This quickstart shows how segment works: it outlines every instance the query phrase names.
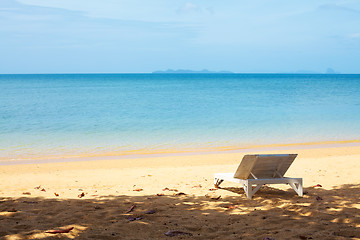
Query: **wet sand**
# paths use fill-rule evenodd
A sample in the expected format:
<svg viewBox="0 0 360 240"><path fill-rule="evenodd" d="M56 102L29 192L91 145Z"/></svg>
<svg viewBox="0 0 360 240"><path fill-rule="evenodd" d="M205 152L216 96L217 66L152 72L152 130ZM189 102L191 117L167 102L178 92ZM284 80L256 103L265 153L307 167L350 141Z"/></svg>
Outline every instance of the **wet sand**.
<svg viewBox="0 0 360 240"><path fill-rule="evenodd" d="M222 152L207 154L166 155L132 159L120 159L0 166L0 239L73 239L237 239L360 239L360 146L345 145L335 146L330 145L317 148L313 146L272 151L267 148L266 153L298 153L299 155L287 173L287 177L303 177L305 197L300 197L287 185L272 185L261 188L255 195L252 200L248 200L239 185L225 181L218 190L213 187L213 174L219 172L234 172L244 154L250 154L255 152ZM48 230L68 229L68 233L46 233ZM257 150L256 153L265 153Z"/></svg>

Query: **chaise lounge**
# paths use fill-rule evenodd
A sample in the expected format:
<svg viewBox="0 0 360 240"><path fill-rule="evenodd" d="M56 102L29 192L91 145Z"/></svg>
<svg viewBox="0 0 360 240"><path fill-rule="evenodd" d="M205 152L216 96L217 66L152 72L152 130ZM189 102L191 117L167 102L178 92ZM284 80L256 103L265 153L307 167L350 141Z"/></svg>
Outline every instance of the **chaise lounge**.
<svg viewBox="0 0 360 240"><path fill-rule="evenodd" d="M255 155L245 155L235 173L216 173L214 176L214 183L217 188L224 180L242 184L247 197L249 199L265 184L289 184L299 196L303 196L302 178L290 178L284 177L284 175L294 160L297 156L297 154L259 154ZM254 189L252 185L256 185Z"/></svg>

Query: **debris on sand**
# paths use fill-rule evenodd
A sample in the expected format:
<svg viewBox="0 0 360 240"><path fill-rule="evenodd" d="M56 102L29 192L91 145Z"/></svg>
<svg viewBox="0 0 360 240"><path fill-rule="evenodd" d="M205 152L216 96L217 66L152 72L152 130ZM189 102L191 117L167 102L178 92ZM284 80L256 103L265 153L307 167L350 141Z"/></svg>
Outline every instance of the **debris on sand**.
<svg viewBox="0 0 360 240"><path fill-rule="evenodd" d="M32 204L36 204L40 202L36 201L23 201L23 203Z"/></svg>
<svg viewBox="0 0 360 240"><path fill-rule="evenodd" d="M144 190L142 188L138 188L133 190L134 191L138 191L139 192Z"/></svg>
<svg viewBox="0 0 360 240"><path fill-rule="evenodd" d="M141 217L128 217L126 218L130 221L134 221L144 219Z"/></svg>
<svg viewBox="0 0 360 240"><path fill-rule="evenodd" d="M187 195L185 193L181 192L177 193L174 193L174 197L175 196Z"/></svg>
<svg viewBox="0 0 360 240"><path fill-rule="evenodd" d="M205 197L208 198L212 199L213 200L219 200L221 197L221 195L212 195L206 194Z"/></svg>
<svg viewBox="0 0 360 240"><path fill-rule="evenodd" d="M125 213L129 213L133 211L136 206L135 204L133 205L132 205L128 211Z"/></svg>
<svg viewBox="0 0 360 240"><path fill-rule="evenodd" d="M69 233L73 228L74 230L74 227L70 227L70 228L58 230L51 230L44 232L47 233L53 234L62 233Z"/></svg>
<svg viewBox="0 0 360 240"><path fill-rule="evenodd" d="M225 206L225 208L230 209L235 209L239 207L236 205L227 205L229 206Z"/></svg>
<svg viewBox="0 0 360 240"><path fill-rule="evenodd" d="M175 230L171 231L171 230L167 232L166 231L165 235L171 237L177 236L180 235L187 235L192 236L193 234L186 232L179 231Z"/></svg>
<svg viewBox="0 0 360 240"><path fill-rule="evenodd" d="M156 211L152 209L147 211L146 210L145 214L154 214Z"/></svg>
<svg viewBox="0 0 360 240"><path fill-rule="evenodd" d="M165 187L167 188L161 189L164 191L171 191L178 192L178 190L176 189L172 189Z"/></svg>

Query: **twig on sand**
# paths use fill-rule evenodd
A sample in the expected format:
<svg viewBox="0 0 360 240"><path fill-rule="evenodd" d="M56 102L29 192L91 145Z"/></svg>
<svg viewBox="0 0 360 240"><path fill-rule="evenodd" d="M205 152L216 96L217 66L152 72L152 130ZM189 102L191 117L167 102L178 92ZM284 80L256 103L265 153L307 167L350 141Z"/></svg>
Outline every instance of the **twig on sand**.
<svg viewBox="0 0 360 240"><path fill-rule="evenodd" d="M311 187L315 188L318 187L322 187L322 185L318 184L315 185Z"/></svg>
<svg viewBox="0 0 360 240"><path fill-rule="evenodd" d="M125 213L129 213L133 211L136 206L135 204L133 205L132 205L128 211Z"/></svg>
<svg viewBox="0 0 360 240"><path fill-rule="evenodd" d="M166 187L167 188L161 189L164 191L171 191L178 192L178 190L176 189L170 189Z"/></svg>
<svg viewBox="0 0 360 240"><path fill-rule="evenodd" d="M51 230L44 232L47 233L53 234L62 233L69 233L72 229L73 231L74 227L70 227L70 228L58 230Z"/></svg>
<svg viewBox="0 0 360 240"><path fill-rule="evenodd" d="M133 190L134 191L138 191L139 192L144 190L142 188L138 188Z"/></svg>

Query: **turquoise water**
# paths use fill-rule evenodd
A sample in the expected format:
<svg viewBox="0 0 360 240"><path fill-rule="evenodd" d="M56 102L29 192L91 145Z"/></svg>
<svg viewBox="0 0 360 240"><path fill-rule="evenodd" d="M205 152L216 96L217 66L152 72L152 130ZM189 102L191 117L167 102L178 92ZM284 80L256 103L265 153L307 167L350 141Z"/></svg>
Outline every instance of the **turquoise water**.
<svg viewBox="0 0 360 240"><path fill-rule="evenodd" d="M229 146L244 147L256 145L348 140L360 138L360 75L247 74L59 74L43 75L0 75L0 160L25 159L64 155L68 156L88 154L104 155L114 153L118 154L144 151L153 152L167 150L188 150L209 149Z"/></svg>

